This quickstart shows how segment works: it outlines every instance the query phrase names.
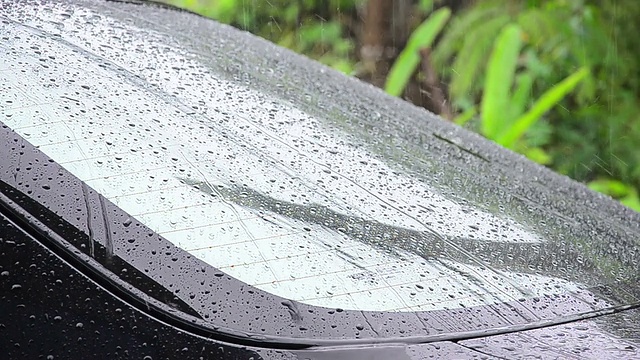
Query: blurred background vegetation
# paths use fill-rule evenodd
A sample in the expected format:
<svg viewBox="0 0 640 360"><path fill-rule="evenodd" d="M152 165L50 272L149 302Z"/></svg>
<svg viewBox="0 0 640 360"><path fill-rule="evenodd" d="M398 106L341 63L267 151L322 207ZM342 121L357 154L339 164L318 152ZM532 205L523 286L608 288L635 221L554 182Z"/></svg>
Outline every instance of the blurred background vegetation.
<svg viewBox="0 0 640 360"><path fill-rule="evenodd" d="M640 30L640 1L609 0L277 0L163 0L255 34L382 88L392 94L441 115L445 121L454 121L563 174L567 175L617 199L630 208L640 211L640 150L636 147L640 142L640 47L636 41Z"/></svg>

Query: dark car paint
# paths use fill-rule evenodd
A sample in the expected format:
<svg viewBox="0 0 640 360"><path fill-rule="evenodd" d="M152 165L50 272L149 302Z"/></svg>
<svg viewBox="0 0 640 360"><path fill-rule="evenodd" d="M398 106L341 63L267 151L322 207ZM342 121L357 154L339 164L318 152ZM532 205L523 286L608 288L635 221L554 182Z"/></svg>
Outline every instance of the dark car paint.
<svg viewBox="0 0 640 360"><path fill-rule="evenodd" d="M441 342L413 345L393 344L371 348L360 347L308 350L280 350L241 346L205 338L181 330L134 308L75 269L6 217L0 214L0 277L0 291L3 310L0 314L0 348L7 359L35 358L54 359L90 358L149 359L306 359L320 360L339 359L412 359L493 359L488 354L508 358L536 357L545 358L635 358L639 353L632 343L638 343L637 332L640 316L636 309L626 319L598 320L626 328L636 338L629 338L630 343L620 341L606 348L599 348L610 340L610 336L582 325L585 321L573 323L568 330L561 326L462 341L462 346L452 342ZM575 339L567 340L570 335Z"/></svg>
<svg viewBox="0 0 640 360"><path fill-rule="evenodd" d="M233 345L287 349L295 352L266 350L256 356L271 358L294 356L314 358L354 358L354 352L368 359L371 351L382 357L397 353L408 358L423 358L427 353L439 357L479 355L473 351L454 343L415 345L405 344L455 340L486 353L509 357L526 356L527 352L518 353L518 349L505 353L503 343L514 342L512 332L521 332L516 341L529 344L549 343L544 337L553 336L556 323L573 322L585 317L599 316L598 336L627 338L619 348L604 348L587 356L637 356L637 333L629 332L621 336L619 327L609 326L610 336L601 331L608 317L620 321L620 314L603 315L637 307L638 288L635 283L606 284L583 293L528 299L518 302L462 309L409 313L341 311L319 308L283 299L246 285L204 264L160 237L93 191L3 125L0 136L0 175L3 198L3 240L2 244L3 302L7 307L0 321L9 336L3 338L17 356L45 355L46 346L60 346L54 353L84 349L104 355L138 351L131 357L146 356L142 343L155 348L154 357L214 357L217 341L229 351L228 358L249 358L255 351ZM453 147L423 144L432 152L456 162L462 160L466 171L479 171L478 163L491 162L494 169L501 169L510 162L537 176L537 183L558 183L557 192L571 194L575 201L549 204L549 213L573 214L578 221L598 221L598 214L616 215L616 231L607 229L613 218L584 227L602 234L609 232L623 240L637 231L636 215L563 179L528 164L510 154L501 153L464 132L448 137L437 133L455 131L434 123L434 137ZM525 203L544 204L550 190L528 182L517 172L504 171L512 180L502 180L515 195L526 182L524 192L532 197ZM35 328L42 324L28 320L51 317L46 306L61 303L57 312L51 307L51 314L67 311L68 315L52 315L51 331L38 330L28 335L25 325ZM376 343L390 344L370 350L293 350L314 346L370 346ZM569 343L543 349L550 356L579 356ZM162 336L136 328L138 322L157 321L151 327L163 326ZM626 310L626 330L638 325L638 311ZM331 85L346 81L332 73L324 88L320 87L319 94L331 92ZM106 302L128 309L125 316L100 306ZM143 339L128 344L116 335L121 331L128 331L131 339ZM130 8L139 18L156 9L150 8L138 9ZM189 346L179 347L168 339L197 344L192 353ZM179 297L165 290L171 287L194 297ZM98 345L110 339L114 350L104 351ZM91 316L101 315L93 320L99 322L114 316L113 320L91 327ZM119 4L102 10L122 15ZM595 215L582 204L598 204ZM94 337L90 340L77 333L90 330ZM388 116L393 116L400 104L392 103ZM102 4L78 2L84 6L101 8ZM4 20L2 26L17 26L13 20ZM415 110L401 105L405 114L414 114ZM223 299L211 304L216 294L225 294ZM212 289L207 295L201 292L205 283ZM582 339L592 346L597 336ZM44 302L30 304L24 297ZM625 261L636 261L614 252ZM301 60L291 66L309 65ZM288 86L295 87L298 80L292 79ZM157 12L165 17L174 14ZM617 305L605 305L604 300Z"/></svg>

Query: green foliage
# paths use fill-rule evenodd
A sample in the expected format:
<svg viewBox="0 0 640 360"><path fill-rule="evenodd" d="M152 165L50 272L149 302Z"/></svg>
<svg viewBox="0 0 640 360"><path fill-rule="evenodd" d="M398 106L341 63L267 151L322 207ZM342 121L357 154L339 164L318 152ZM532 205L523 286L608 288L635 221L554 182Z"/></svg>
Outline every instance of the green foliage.
<svg viewBox="0 0 640 360"><path fill-rule="evenodd" d="M588 69L583 67L550 89L543 93L531 107L529 111L518 118L497 137L497 142L506 147L510 147L514 146L516 141L537 121L548 111L559 102L570 92L577 86L580 81L586 77L589 73ZM519 115L512 112L509 115Z"/></svg>
<svg viewBox="0 0 640 360"><path fill-rule="evenodd" d="M450 87L451 96L459 103L466 101L474 101L469 95L470 90L475 84L479 84L483 69L494 41L498 33L509 21L508 16L498 16L487 21L483 27L472 32L465 38L460 51L455 58L455 59L450 71L456 76L452 76ZM437 46L434 55L435 64L441 53Z"/></svg>
<svg viewBox="0 0 640 360"><path fill-rule="evenodd" d="M497 37L487 64L484 86L482 90L481 113L481 131L483 135L506 147L521 151L530 158L541 163L550 163L550 157L539 147L531 147L515 144L544 114L564 98L590 72L584 67L545 92L531 107L529 111L524 112L526 106L530 101L531 89L534 79L531 71L519 75L517 71L522 45L522 33L518 25L511 23L503 27ZM390 94L396 96L401 94L420 62L419 49L430 46L449 18L450 12L447 8L442 8L434 13L419 26L410 37L407 45L393 65L388 76L385 90ZM475 114L475 106L466 110L462 117L457 119L456 123L465 123ZM471 73L457 78L470 82L476 75ZM472 51L470 53L473 59L479 60L481 52ZM512 97L511 90L517 75L516 89ZM466 50L467 39L461 52ZM478 40L474 37L469 36L472 41Z"/></svg>
<svg viewBox="0 0 640 360"><path fill-rule="evenodd" d="M451 13L448 8L443 8L436 11L417 28L414 31L409 39L407 44L400 54L390 70L387 79L385 87L385 91L394 96L400 96L419 64L421 59L419 51L424 48L429 48L450 17Z"/></svg>
<svg viewBox="0 0 640 360"><path fill-rule="evenodd" d="M328 1L306 0L295 1L279 0L164 0L176 5L215 19L219 21L253 33L297 52L305 54L323 63L348 74L352 73L355 65L353 53L355 46L353 39L344 35L346 33L343 17L344 12L353 11L358 3L364 0L332 0Z"/></svg>
<svg viewBox="0 0 640 360"><path fill-rule="evenodd" d="M481 124L480 129L483 135L506 147L514 149L523 153L531 159L543 164L548 164L551 160L548 154L538 146L531 146L515 143L541 119L544 114L557 104L570 92L577 86L578 82L587 76L589 72L586 68L582 68L570 76L546 91L532 105L526 113L525 108L531 101L531 90L534 79L534 74L530 70L518 75L517 71L522 45L522 32L517 24L508 24L499 33L488 61L486 72L481 104ZM464 124L475 115L476 106L468 109L454 121L459 124ZM516 86L512 97L511 92L515 79Z"/></svg>

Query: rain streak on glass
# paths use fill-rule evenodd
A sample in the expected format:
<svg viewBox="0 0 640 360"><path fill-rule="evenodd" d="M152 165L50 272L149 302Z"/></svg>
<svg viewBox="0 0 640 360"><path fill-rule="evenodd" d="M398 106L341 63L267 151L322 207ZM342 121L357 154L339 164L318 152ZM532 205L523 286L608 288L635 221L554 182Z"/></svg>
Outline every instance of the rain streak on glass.
<svg viewBox="0 0 640 360"><path fill-rule="evenodd" d="M580 284L552 277L493 269L481 256L460 246L461 242L471 242L480 249L488 243L540 244L547 241L503 212L483 209L448 194L438 180L447 177L446 168L424 156L409 161L422 164L419 173L407 165L380 155L378 150L396 148L394 141L382 135L371 138L366 129L354 130L352 120L315 114L274 96L250 88L243 77L231 79L183 52L160 34L137 37L129 27L85 10L63 16L51 12L50 21L33 24L55 34L58 26L72 26L78 18L90 19L94 27L62 40L39 39L40 48L31 48L29 31L12 27L7 35L11 46L32 50L21 53L19 63L24 72L0 71L0 100L22 105L8 108L2 121L105 197L179 247L232 276L271 293L312 305L363 310L413 311L474 306L574 290ZM7 63L0 57L0 70L11 70L18 62ZM18 84L21 88L5 89L2 84ZM399 148L399 157L415 156ZM146 50L132 53L132 47Z"/></svg>

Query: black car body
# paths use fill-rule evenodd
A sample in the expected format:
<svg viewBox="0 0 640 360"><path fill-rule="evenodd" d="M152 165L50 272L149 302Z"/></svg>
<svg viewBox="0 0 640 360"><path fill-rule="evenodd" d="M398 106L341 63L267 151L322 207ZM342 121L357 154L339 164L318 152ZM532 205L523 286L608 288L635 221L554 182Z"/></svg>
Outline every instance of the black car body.
<svg viewBox="0 0 640 360"><path fill-rule="evenodd" d="M0 1L0 349L8 358L359 359L490 358L640 358L639 215L603 196L413 106L263 40L196 15L151 4L90 1Z"/></svg>

